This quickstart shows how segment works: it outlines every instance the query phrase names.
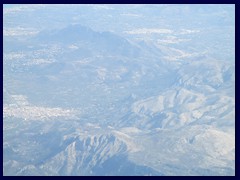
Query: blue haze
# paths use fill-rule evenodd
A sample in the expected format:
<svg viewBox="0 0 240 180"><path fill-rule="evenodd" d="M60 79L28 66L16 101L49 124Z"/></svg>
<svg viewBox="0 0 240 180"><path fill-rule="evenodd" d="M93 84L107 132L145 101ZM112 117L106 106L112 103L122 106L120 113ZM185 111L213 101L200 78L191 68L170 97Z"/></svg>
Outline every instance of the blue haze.
<svg viewBox="0 0 240 180"><path fill-rule="evenodd" d="M16 5L4 4L3 9L3 175L25 176L34 175L48 176L52 175L63 176L129 175L146 176L218 176L235 175L235 5L167 5L113 5L98 4L94 5Z"/></svg>

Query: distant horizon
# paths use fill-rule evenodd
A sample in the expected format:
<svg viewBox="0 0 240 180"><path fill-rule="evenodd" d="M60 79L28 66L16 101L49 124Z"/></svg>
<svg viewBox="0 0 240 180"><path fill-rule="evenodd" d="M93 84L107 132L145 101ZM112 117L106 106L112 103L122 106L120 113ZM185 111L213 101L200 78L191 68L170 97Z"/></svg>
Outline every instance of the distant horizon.
<svg viewBox="0 0 240 180"><path fill-rule="evenodd" d="M21 5L22 4L3 4L3 8L13 8L13 7Z"/></svg>

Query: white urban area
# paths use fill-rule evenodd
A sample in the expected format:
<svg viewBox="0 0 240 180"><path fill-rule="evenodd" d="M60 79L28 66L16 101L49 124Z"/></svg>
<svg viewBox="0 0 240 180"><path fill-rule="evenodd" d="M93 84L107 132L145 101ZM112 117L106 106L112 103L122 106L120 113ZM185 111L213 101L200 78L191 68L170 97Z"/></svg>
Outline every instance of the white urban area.
<svg viewBox="0 0 240 180"><path fill-rule="evenodd" d="M192 4L176 5L152 5L148 4L130 5L119 4L103 5L70 5L25 5L4 4L3 9L3 176L12 176L146 176L235 176L235 9L234 5L196 5Z"/></svg>
<svg viewBox="0 0 240 180"><path fill-rule="evenodd" d="M71 109L56 108L52 108L44 107L34 106L28 103L26 96L18 95L12 95L12 97L16 102L16 104L10 104L3 107L3 117L5 118L10 117L17 118L21 118L25 120L34 120L49 119L53 117L68 118L74 118L76 113L77 112Z"/></svg>

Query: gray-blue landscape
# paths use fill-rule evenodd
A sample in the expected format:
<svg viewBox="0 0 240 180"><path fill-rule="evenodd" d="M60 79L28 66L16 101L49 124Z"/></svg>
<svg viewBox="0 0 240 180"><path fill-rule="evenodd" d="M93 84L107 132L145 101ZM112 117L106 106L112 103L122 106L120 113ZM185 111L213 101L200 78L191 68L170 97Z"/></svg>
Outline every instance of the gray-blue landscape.
<svg viewBox="0 0 240 180"><path fill-rule="evenodd" d="M235 5L187 5L161 4L157 5L131 4L113 4L109 5L99 4L73 4L56 5L19 4L19 5L3 5L3 176L10 176L139 176L235 176Z"/></svg>

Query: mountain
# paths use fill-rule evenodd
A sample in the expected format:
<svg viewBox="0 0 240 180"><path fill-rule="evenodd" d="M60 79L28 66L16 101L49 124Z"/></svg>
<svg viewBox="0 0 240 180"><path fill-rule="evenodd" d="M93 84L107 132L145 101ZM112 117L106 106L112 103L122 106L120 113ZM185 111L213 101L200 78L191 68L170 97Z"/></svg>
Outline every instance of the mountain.
<svg viewBox="0 0 240 180"><path fill-rule="evenodd" d="M235 68L234 43L233 7L226 5L197 5L191 9L192 5L125 5L23 5L4 8L3 59L3 176L13 175L76 176L102 176L151 175L156 176L235 175Z"/></svg>
<svg viewBox="0 0 240 180"><path fill-rule="evenodd" d="M91 49L91 51L102 54L102 53L112 55L118 56L139 57L141 54L139 48L134 46L128 41L122 37L110 32L98 32L94 31L90 28L83 26L79 24L74 24L61 29L54 30L41 32L36 35L35 40L36 42L47 43L61 43L65 45L71 45L72 49L79 49L78 51L82 51ZM80 47L76 46L80 43Z"/></svg>

